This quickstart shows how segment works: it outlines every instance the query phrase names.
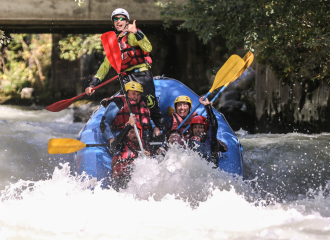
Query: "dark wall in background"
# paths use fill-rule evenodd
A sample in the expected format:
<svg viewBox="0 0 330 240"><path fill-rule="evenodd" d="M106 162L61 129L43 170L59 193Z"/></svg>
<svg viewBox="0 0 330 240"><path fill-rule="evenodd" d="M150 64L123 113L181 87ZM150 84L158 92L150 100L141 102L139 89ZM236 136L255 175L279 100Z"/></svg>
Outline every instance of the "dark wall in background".
<svg viewBox="0 0 330 240"><path fill-rule="evenodd" d="M152 73L156 76L163 75L177 79L184 83L198 94L205 94L210 88L214 80L207 71L214 68L216 69L214 74L227 59L228 53L225 47L225 42L220 38L215 39L205 45L198 38L195 33L184 31L179 31L174 27L164 30L163 25L158 25L152 26L148 25L146 26L138 26L147 36L153 47L152 53L153 57ZM58 43L60 39L66 36L65 34L53 34L52 78L51 78L53 89L53 96L63 98L74 96L82 92L87 81L91 79L96 73L104 58L103 54L97 54L85 55L80 59L72 62L59 58L59 50ZM93 98L98 99L111 95L116 92L119 88L118 84L111 83L106 87L99 89ZM112 78L116 73L111 69L106 79ZM221 47L221 50L215 51L216 47ZM109 26L109 31L113 29Z"/></svg>
<svg viewBox="0 0 330 240"><path fill-rule="evenodd" d="M330 132L330 103L329 99L330 87L328 82L322 81L284 82L277 78L271 70L269 66L265 66L257 65L256 70L256 81L255 85L256 93L256 132L263 133L281 133L296 132L311 133Z"/></svg>

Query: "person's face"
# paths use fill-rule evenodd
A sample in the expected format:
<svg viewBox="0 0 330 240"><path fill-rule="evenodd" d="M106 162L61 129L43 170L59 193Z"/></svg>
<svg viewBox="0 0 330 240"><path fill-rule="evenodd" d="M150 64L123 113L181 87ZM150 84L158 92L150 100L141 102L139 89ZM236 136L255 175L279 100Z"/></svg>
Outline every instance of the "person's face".
<svg viewBox="0 0 330 240"><path fill-rule="evenodd" d="M202 124L193 124L192 129L193 134L194 136L198 136L198 137L202 135L205 131L204 127L205 128L206 127Z"/></svg>
<svg viewBox="0 0 330 240"><path fill-rule="evenodd" d="M135 131L133 127L128 133L126 137L127 137L127 139L135 143L138 143L138 139L136 133L135 135Z"/></svg>
<svg viewBox="0 0 330 240"><path fill-rule="evenodd" d="M138 91L130 90L127 93L127 97L131 100L136 101L134 102L139 103L141 100L142 93Z"/></svg>
<svg viewBox="0 0 330 240"><path fill-rule="evenodd" d="M189 104L186 102L178 102L176 105L176 110L177 114L182 118L185 118L189 113Z"/></svg>
<svg viewBox="0 0 330 240"><path fill-rule="evenodd" d="M180 134L178 133L172 133L169 137L169 141L168 139L169 143L170 143L172 144L176 142L180 142L181 140L182 139Z"/></svg>
<svg viewBox="0 0 330 240"><path fill-rule="evenodd" d="M121 32L122 31L125 29L127 21L127 18L123 15L116 15L113 20L114 21L114 25L117 31Z"/></svg>

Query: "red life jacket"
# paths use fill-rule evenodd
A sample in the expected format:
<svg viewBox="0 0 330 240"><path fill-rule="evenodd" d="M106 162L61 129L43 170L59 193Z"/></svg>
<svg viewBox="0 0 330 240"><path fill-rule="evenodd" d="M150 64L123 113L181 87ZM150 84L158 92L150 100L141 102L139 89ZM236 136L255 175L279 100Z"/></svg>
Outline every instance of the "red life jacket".
<svg viewBox="0 0 330 240"><path fill-rule="evenodd" d="M120 176L124 175L129 176L131 171L132 171L131 165L136 158L138 157L138 152L136 151L140 151L140 148L138 144L137 145L133 143L133 142L126 139L123 142L123 148L121 152L117 155L112 158L112 164L111 162L112 172L112 176L114 179ZM148 151L150 154L150 150L148 144L142 139L141 139L144 150Z"/></svg>
<svg viewBox="0 0 330 240"><path fill-rule="evenodd" d="M180 125L183 120L175 111L173 114L172 112L172 126L171 130L174 129L175 129ZM181 127L180 129L179 129L181 133L182 133L185 128L189 125L193 117L194 117L198 114L195 112L194 112ZM191 131L190 127L185 133L186 134L190 133Z"/></svg>
<svg viewBox="0 0 330 240"><path fill-rule="evenodd" d="M118 40L121 51L122 62L121 67L121 71L123 71L134 66L138 64L147 63L150 65L152 64L152 59L150 53L148 53L144 51L139 47L141 46L130 46L128 42L128 38L129 32L125 31L118 35Z"/></svg>
<svg viewBox="0 0 330 240"><path fill-rule="evenodd" d="M137 120L141 125L143 129L143 131L148 131L150 126L151 126L150 121L150 112L147 106L144 101L142 101L138 104L134 101L130 101L132 112L132 113L136 115L137 119ZM125 98L122 94L116 97L121 99L124 104L123 108L119 110L115 118L110 126L112 130L119 130L124 128L126 123L128 122L130 114L129 111L127 103Z"/></svg>

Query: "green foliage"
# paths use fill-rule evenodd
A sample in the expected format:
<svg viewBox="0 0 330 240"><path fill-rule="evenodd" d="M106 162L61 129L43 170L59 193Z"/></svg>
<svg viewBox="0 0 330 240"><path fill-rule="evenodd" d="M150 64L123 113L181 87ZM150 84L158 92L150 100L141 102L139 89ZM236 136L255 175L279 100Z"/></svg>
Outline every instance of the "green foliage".
<svg viewBox="0 0 330 240"><path fill-rule="evenodd" d="M4 31L0 30L0 48L4 45L8 44L10 41L10 39L6 36L5 35Z"/></svg>
<svg viewBox="0 0 330 240"><path fill-rule="evenodd" d="M8 46L0 48L0 91L5 93L7 95L12 95L19 94L23 87L31 87L35 88L36 92L43 92L46 90L48 82L48 78L50 71L51 61L52 39L51 34L11 34L11 40Z"/></svg>
<svg viewBox="0 0 330 240"><path fill-rule="evenodd" d="M172 17L180 17L186 21L179 28L195 31L200 38L206 43L211 39L219 35L226 39L226 44L229 50L233 48L240 42L244 42L246 48L252 50L256 49L257 60L262 63L269 64L274 69L278 76L284 79L301 80L305 79L318 80L327 78L329 82L330 30L330 0L250 0L188 0L188 4L178 5L172 2L164 4L158 2L157 5L161 10L161 14L166 26L170 26Z"/></svg>
<svg viewBox="0 0 330 240"><path fill-rule="evenodd" d="M78 1L78 4L80 7L83 2L84 4L84 0L79 0L75 0L76 3Z"/></svg>
<svg viewBox="0 0 330 240"><path fill-rule="evenodd" d="M100 34L88 35L83 34L77 35L70 34L66 37L59 41L59 43L61 54L60 52L60 57L67 60L73 61L81 57L84 53L90 54L94 52L103 52L103 48L102 43L100 38Z"/></svg>

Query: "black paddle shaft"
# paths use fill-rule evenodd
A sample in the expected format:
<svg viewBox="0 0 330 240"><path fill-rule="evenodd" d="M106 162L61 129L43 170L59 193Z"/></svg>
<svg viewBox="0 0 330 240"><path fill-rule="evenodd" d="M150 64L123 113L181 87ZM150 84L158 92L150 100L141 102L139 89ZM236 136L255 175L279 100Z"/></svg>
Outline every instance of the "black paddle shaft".
<svg viewBox="0 0 330 240"><path fill-rule="evenodd" d="M109 146L109 144L86 144L86 147L92 147L105 146ZM160 145L163 143L161 142L152 142L148 143L152 146L155 145Z"/></svg>
<svg viewBox="0 0 330 240"><path fill-rule="evenodd" d="M86 147L92 147L105 146L109 146L109 144L86 144Z"/></svg>
<svg viewBox="0 0 330 240"><path fill-rule="evenodd" d="M121 75L119 72L118 77L119 75L119 80L121 85L121 89L123 93L127 103L130 115L132 114L132 111L130 102L128 98L127 93L125 88L124 83L121 77Z"/></svg>

